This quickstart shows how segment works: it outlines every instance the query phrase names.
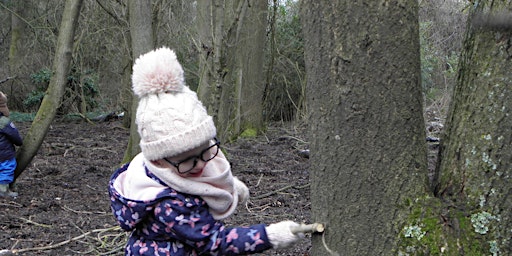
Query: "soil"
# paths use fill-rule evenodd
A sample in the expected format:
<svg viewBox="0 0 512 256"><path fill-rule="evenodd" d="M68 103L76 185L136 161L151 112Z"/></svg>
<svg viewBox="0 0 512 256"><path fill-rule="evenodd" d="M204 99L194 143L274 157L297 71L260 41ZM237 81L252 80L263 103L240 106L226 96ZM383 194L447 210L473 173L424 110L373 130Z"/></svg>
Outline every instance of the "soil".
<svg viewBox="0 0 512 256"><path fill-rule="evenodd" d="M36 156L17 181L15 189L20 195L16 198L0 198L0 250L9 249L20 255L121 255L128 234L119 229L110 211L107 187L110 176L122 160L128 140L129 131L123 128L120 120L114 120L92 124L84 121L73 121L57 120L51 127ZM247 184L251 192L251 200L245 205L241 205L235 214L225 221L228 226L275 222L287 219L310 223L309 176L309 160L303 151L307 148L304 128L281 124L270 126L266 134L252 139L241 139L235 142L223 145L231 164L234 175ZM291 248L277 251L271 250L259 255L309 255L311 241L308 235L302 242ZM22 135L27 133L30 123L16 123Z"/></svg>

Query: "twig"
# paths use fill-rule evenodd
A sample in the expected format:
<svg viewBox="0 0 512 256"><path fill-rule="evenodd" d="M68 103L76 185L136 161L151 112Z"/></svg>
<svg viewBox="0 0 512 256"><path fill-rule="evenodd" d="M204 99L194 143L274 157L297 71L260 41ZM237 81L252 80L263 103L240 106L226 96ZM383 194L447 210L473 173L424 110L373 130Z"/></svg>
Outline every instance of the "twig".
<svg viewBox="0 0 512 256"><path fill-rule="evenodd" d="M0 85L1 84L8 81L8 80L16 78L16 76L12 76L14 77L7 77L7 78L0 81Z"/></svg>
<svg viewBox="0 0 512 256"><path fill-rule="evenodd" d="M265 198L270 196L281 192L287 190L291 188L301 189L309 186L311 184L307 183L309 184L301 185L303 186L289 185L284 187L261 195L252 198L255 199L260 199Z"/></svg>
<svg viewBox="0 0 512 256"><path fill-rule="evenodd" d="M261 174L259 179L258 180L257 185L256 183L255 187L258 187L263 177L263 174Z"/></svg>
<svg viewBox="0 0 512 256"><path fill-rule="evenodd" d="M282 188L278 189L274 191L269 192L258 196L254 197L254 199L260 199L265 198L278 193L294 187L294 185L290 185L286 186Z"/></svg>
<svg viewBox="0 0 512 256"><path fill-rule="evenodd" d="M51 225L43 224L38 223L33 221L32 220L21 217L18 218L28 223L33 224L33 225L42 227L47 228L51 228Z"/></svg>
<svg viewBox="0 0 512 256"><path fill-rule="evenodd" d="M62 205L64 206L60 206L65 210L66 210L70 211L74 213L81 214L93 214L104 215L108 213L100 211L95 212L83 211L75 210L66 206L67 205Z"/></svg>
<svg viewBox="0 0 512 256"><path fill-rule="evenodd" d="M322 241L323 245L327 252L332 256L339 256L341 255L337 252L330 249L327 245L325 241L325 233L322 233Z"/></svg>
<svg viewBox="0 0 512 256"><path fill-rule="evenodd" d="M303 233L322 233L324 230L325 229L323 224L319 223L314 223L310 224L301 224L300 226L291 228L291 232L294 234Z"/></svg>
<svg viewBox="0 0 512 256"><path fill-rule="evenodd" d="M12 252L15 253L19 253L31 251L36 251L52 249L62 246L71 242L77 240L84 238L93 233L108 231L113 231L118 230L121 228L118 226L108 228L104 229L97 229L90 231L87 232L80 235L67 240L63 241L59 243L46 246L29 248L19 249L13 249Z"/></svg>
<svg viewBox="0 0 512 256"><path fill-rule="evenodd" d="M13 207L21 208L23 206L14 202L10 202L12 203L8 203L6 204L4 203L0 203L0 206Z"/></svg>

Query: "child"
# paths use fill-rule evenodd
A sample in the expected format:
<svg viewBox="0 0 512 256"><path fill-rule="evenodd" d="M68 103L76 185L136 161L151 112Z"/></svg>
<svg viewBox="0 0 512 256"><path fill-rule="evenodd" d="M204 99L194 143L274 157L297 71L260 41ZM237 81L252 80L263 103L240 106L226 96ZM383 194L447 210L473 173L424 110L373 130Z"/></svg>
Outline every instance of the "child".
<svg viewBox="0 0 512 256"><path fill-rule="evenodd" d="M285 248L303 237L302 233L295 234L290 230L300 225L292 221L284 221L267 226L260 224L247 227L226 227L221 220L230 216L239 202L247 200L249 196L248 188L242 182L232 175L229 163L220 149L220 144L216 137L216 129L213 122L195 93L185 85L183 70L173 51L167 48L160 48L139 57L134 64L132 79L134 92L140 99L136 115L141 151L133 160L116 171L111 177L109 189L112 211L123 230L132 231L124 251L126 255L241 255L258 253L271 248Z"/></svg>
<svg viewBox="0 0 512 256"><path fill-rule="evenodd" d="M0 92L0 197L16 197L18 194L9 190L9 184L13 182L14 176L14 171L16 168L17 164L15 156L16 153L15 146L21 146L23 142L21 137L16 127L9 119L9 110L7 106L7 96L2 92Z"/></svg>

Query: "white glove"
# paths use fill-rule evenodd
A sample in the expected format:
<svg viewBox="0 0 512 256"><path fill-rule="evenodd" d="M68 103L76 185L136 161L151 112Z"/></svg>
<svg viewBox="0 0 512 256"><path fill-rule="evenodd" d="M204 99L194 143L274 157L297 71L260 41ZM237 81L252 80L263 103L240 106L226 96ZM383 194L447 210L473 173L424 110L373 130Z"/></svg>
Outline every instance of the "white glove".
<svg viewBox="0 0 512 256"><path fill-rule="evenodd" d="M239 203L245 204L248 201L250 194L248 187L241 181L238 178L234 177L234 186L238 194Z"/></svg>
<svg viewBox="0 0 512 256"><path fill-rule="evenodd" d="M266 232L270 242L275 249L280 249L288 247L299 240L304 238L304 234L300 233L294 234L291 230L292 228L296 228L301 225L292 221L283 221L277 223L271 224L266 227Z"/></svg>

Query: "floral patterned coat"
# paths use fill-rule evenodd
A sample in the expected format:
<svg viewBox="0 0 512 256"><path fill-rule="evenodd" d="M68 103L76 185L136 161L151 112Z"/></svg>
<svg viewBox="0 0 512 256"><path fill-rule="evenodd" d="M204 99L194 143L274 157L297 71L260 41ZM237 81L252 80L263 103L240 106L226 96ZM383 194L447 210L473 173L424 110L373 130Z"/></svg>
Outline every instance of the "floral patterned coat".
<svg viewBox="0 0 512 256"><path fill-rule="evenodd" d="M132 231L125 249L125 255L243 255L261 252L272 247L267 237L264 224L247 227L238 227L228 228L220 221L214 219L208 210L208 205L198 196L180 193L167 186L145 168L146 175L163 188L154 199L142 201L126 198L118 191L114 185L117 179L127 171L129 164L126 164L115 172L110 179L109 191L112 211L120 226L125 230Z"/></svg>

